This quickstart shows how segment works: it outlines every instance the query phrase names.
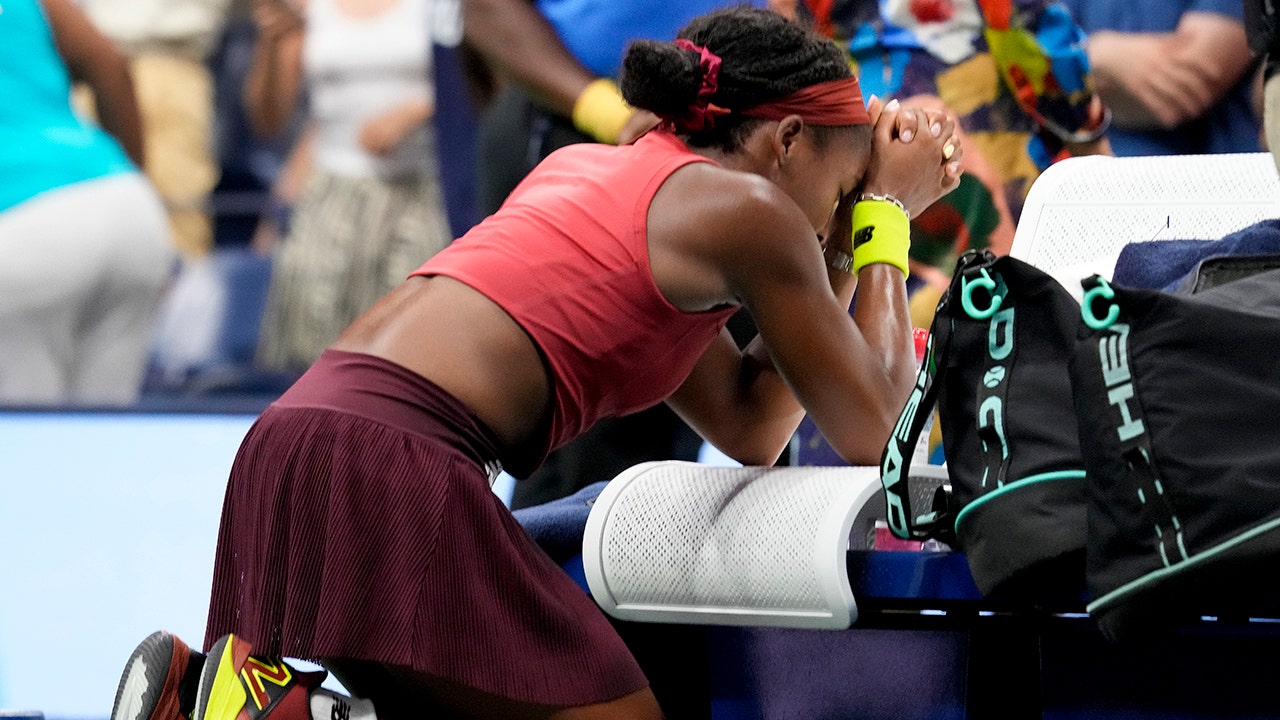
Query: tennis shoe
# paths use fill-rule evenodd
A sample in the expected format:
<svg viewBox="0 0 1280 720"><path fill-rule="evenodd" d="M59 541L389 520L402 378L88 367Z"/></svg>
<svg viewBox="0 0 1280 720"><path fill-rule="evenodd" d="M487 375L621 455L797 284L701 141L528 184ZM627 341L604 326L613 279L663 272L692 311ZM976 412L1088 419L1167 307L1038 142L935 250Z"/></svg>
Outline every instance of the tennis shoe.
<svg viewBox="0 0 1280 720"><path fill-rule="evenodd" d="M270 660L253 656L251 644L232 634L219 639L210 649L199 680L193 720L262 720L270 714L272 720L310 720L309 695L325 679L327 672L302 672L279 660Z"/></svg>
<svg viewBox="0 0 1280 720"><path fill-rule="evenodd" d="M202 670L204 656L190 648L174 635L164 631L157 631L146 638L136 647L127 662L118 686L110 718L114 720L188 720L194 707L198 681Z"/></svg>

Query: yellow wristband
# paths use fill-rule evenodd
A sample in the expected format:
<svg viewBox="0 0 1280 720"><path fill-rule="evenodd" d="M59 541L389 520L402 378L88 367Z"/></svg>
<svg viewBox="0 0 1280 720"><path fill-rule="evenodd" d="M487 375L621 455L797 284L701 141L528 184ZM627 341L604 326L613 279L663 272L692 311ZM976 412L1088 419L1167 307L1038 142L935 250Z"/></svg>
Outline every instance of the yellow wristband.
<svg viewBox="0 0 1280 720"><path fill-rule="evenodd" d="M908 254L910 246L909 220L899 206L888 200L861 200L854 204L852 212L852 241L853 271L856 275L864 266L874 263L888 263L900 269L905 277L908 273Z"/></svg>
<svg viewBox="0 0 1280 720"><path fill-rule="evenodd" d="M572 120L576 128L603 143L616 144L618 136L633 114L632 108L626 104L616 84L611 80L604 78L598 78L587 85L575 102L572 112Z"/></svg>

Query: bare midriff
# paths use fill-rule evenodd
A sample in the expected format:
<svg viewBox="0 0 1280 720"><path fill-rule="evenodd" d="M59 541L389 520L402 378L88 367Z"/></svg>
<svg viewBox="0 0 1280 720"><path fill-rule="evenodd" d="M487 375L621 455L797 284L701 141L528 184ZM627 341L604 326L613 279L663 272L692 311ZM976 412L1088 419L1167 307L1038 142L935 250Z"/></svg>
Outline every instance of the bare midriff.
<svg viewBox="0 0 1280 720"><path fill-rule="evenodd" d="M423 376L457 398L496 434L506 449L527 446L539 428L550 401L550 381L537 348L529 336L502 308L474 289L454 279L440 276L414 276L405 281L356 320L331 347L340 350L369 354L389 360Z"/></svg>

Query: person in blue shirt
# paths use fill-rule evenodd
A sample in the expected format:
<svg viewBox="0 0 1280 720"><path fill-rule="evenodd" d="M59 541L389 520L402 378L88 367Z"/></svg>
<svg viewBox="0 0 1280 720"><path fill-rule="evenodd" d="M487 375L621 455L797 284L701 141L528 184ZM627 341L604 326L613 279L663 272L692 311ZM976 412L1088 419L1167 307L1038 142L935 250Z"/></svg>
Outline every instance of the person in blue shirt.
<svg viewBox="0 0 1280 720"><path fill-rule="evenodd" d="M466 42L507 82L504 90L485 111L480 134L479 203L484 214L492 213L529 168L553 149L573 142L594 141L614 144L634 138L653 124L653 116L635 114L623 101L614 81L627 45L633 39L672 39L679 28L696 16L721 7L745 4L764 6L763 0L744 3L731 0L687 0L677 3L664 0L462 0Z"/></svg>
<svg viewBox="0 0 1280 720"><path fill-rule="evenodd" d="M1246 41L1241 0L1147 0L1141 3L1110 0L1063 0L1088 36L1088 53L1096 89L1114 115L1110 137L1113 152L1118 156L1254 152L1260 150L1258 124L1251 99L1253 57Z"/></svg>
<svg viewBox="0 0 1280 720"><path fill-rule="evenodd" d="M173 255L163 205L140 171L143 149L138 112L126 60L70 0L4 0L0 16L0 215L0 404L128 404L138 395L145 368L155 308L171 270ZM71 81L81 81L93 91L100 126L80 118L70 104Z"/></svg>

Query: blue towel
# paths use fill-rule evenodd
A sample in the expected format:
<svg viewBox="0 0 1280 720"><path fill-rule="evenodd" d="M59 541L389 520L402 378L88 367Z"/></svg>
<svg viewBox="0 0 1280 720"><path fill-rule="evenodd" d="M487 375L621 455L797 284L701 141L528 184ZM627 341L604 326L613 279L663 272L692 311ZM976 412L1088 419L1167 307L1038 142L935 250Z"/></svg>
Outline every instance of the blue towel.
<svg viewBox="0 0 1280 720"><path fill-rule="evenodd" d="M1159 289L1171 292L1177 289L1191 273L1195 272L1200 263L1212 257L1280 253L1280 219L1268 219L1228 235L1219 240L1174 240L1137 242L1126 245L1118 257L1112 279L1113 284L1136 288Z"/></svg>
<svg viewBox="0 0 1280 720"><path fill-rule="evenodd" d="M581 553L585 527L592 505L608 481L600 481L583 488L572 495L539 505L518 509L512 513L544 551L559 564Z"/></svg>

